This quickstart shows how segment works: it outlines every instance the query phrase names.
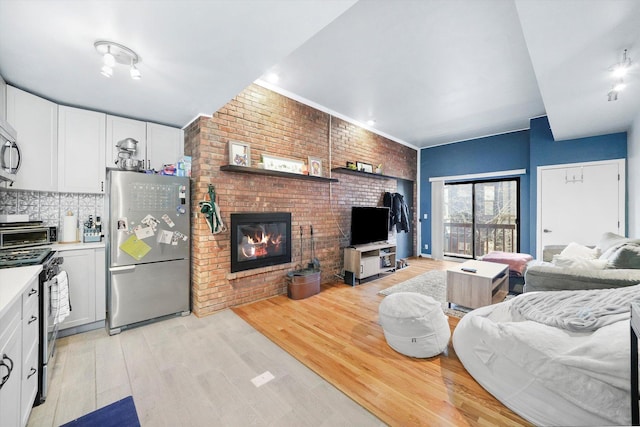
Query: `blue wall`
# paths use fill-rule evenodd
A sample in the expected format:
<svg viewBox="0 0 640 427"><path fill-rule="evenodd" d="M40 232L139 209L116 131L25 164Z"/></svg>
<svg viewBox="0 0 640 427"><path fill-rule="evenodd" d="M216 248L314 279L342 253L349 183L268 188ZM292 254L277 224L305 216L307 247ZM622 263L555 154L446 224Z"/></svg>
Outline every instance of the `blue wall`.
<svg viewBox="0 0 640 427"><path fill-rule="evenodd" d="M530 120L530 132L531 136L530 145L531 176L530 183L531 187L530 194L533 195L530 205L531 228L530 232L531 250L535 252L537 240L536 235L537 205L537 167L557 164L574 163L627 158L627 132L561 141L554 141L547 116Z"/></svg>
<svg viewBox="0 0 640 427"><path fill-rule="evenodd" d="M431 186L428 178L434 177L474 174L508 170L526 169L526 175L520 175L520 191L521 201L520 208L521 222L520 251L534 255L536 250L537 180L537 166L627 158L627 133L620 133L563 141L554 141L547 117L543 117L530 120L530 130L511 133L422 149L420 153L420 219L424 213L429 213L429 219L421 221L421 249L427 243L431 249Z"/></svg>
<svg viewBox="0 0 640 427"><path fill-rule="evenodd" d="M423 218L423 213L428 213L428 219L421 221L421 249L427 243L431 249L431 186L428 178L434 177L451 176L521 169L529 169L529 131L519 131L506 134L449 144L420 150L420 211L419 218ZM521 217L521 230L529 230L529 175L520 175L521 197L520 211ZM521 232L520 248L521 252L529 252L529 232ZM421 252L430 253L430 249L425 251L423 248Z"/></svg>

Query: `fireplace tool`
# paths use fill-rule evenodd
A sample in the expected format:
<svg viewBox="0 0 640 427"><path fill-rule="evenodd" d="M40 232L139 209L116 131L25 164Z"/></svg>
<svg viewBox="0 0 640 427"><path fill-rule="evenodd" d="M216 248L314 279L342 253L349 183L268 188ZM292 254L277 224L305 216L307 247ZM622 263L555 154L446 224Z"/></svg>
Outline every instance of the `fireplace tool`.
<svg viewBox="0 0 640 427"><path fill-rule="evenodd" d="M314 226L310 225L311 247L311 260L309 264L308 265L308 269L312 269L314 271L320 271L320 264L319 260L315 255L315 243L314 238L313 227Z"/></svg>
<svg viewBox="0 0 640 427"><path fill-rule="evenodd" d="M217 234L226 231L227 229L224 225L221 219L219 211L219 207L215 201L216 197L215 188L211 183L208 187L208 191L210 202L204 201L199 202L200 210L205 216L208 225L210 229L213 234Z"/></svg>
<svg viewBox="0 0 640 427"><path fill-rule="evenodd" d="M304 262L303 247L303 226L300 226L300 255L301 253L300 260L299 269L287 273L288 277L299 276L305 276L314 272L314 271L310 264L308 266L305 270L302 266Z"/></svg>

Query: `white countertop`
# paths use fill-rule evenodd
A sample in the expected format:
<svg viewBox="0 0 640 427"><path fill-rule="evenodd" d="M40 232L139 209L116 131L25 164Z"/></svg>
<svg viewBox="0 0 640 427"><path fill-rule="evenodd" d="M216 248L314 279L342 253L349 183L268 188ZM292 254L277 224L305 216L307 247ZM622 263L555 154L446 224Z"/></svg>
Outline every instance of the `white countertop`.
<svg viewBox="0 0 640 427"><path fill-rule="evenodd" d="M58 242L51 245L52 250L60 252L63 251L83 249L105 248L105 242L103 241L101 242L96 242L86 243L80 242L62 243Z"/></svg>
<svg viewBox="0 0 640 427"><path fill-rule="evenodd" d="M17 300L26 289L28 284L35 278L36 278L42 269L42 265L31 266L19 267L0 269L0 317L2 317L7 309Z"/></svg>

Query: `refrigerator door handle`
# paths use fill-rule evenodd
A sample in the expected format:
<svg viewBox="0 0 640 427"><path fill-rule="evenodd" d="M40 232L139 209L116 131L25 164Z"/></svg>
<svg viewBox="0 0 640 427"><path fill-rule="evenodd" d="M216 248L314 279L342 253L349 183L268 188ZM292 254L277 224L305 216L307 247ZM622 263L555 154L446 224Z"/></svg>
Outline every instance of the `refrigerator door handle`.
<svg viewBox="0 0 640 427"><path fill-rule="evenodd" d="M110 272L117 272L130 271L135 270L135 265L131 265L129 266L111 267L109 269Z"/></svg>

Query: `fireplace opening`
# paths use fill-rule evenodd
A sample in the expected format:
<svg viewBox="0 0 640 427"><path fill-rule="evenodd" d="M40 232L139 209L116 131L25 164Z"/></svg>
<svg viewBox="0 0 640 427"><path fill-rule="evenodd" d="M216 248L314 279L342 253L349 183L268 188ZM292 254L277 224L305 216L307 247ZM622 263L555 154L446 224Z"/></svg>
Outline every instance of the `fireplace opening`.
<svg viewBox="0 0 640 427"><path fill-rule="evenodd" d="M235 272L291 262L291 214L282 212L272 212L268 213L247 213L231 214L231 272Z"/></svg>

